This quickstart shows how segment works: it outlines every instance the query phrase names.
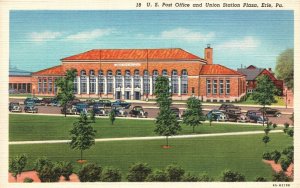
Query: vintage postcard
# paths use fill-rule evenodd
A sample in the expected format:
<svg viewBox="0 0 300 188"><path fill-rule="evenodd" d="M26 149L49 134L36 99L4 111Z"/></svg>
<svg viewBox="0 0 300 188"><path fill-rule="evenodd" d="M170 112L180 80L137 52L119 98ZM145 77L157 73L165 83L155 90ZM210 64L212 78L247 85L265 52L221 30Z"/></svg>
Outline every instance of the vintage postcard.
<svg viewBox="0 0 300 188"><path fill-rule="evenodd" d="M1 122L1 147L3 151L1 167L1 187L62 186L80 187L117 186L140 187L155 186L264 187L299 187L298 157L299 145L297 139L298 105L297 71L299 67L295 62L299 61L299 1L233 1L168 1L158 0L140 1L52 1L35 0L31 2L23 1L0 1L1 11L1 109L3 114Z"/></svg>

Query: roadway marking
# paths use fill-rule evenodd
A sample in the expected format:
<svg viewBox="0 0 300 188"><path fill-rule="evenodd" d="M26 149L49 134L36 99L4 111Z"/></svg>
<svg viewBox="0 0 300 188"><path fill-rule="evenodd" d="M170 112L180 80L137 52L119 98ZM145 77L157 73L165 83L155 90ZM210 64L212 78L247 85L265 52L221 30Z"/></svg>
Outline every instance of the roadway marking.
<svg viewBox="0 0 300 188"><path fill-rule="evenodd" d="M191 135L183 135L171 136L168 138L173 139L180 138L178 139L185 138L190 138L207 137L226 136L231 136L246 135L265 134L265 132L263 131L249 131L245 132L240 132L220 133L203 134ZM153 140L164 139L167 137L163 136L151 136L147 137L137 137L117 138L109 138L95 139L95 142L100 142L119 141L123 141L142 140ZM49 144L64 143L68 143L71 141L69 140L45 140L43 141L21 141L9 142L9 145L16 145L35 144ZM273 130L268 133L281 133L284 131L280 130Z"/></svg>

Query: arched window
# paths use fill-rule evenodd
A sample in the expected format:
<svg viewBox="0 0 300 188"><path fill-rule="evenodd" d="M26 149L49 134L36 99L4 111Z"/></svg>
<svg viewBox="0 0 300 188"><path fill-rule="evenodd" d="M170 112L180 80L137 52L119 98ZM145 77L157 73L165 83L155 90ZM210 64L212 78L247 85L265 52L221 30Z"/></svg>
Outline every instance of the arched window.
<svg viewBox="0 0 300 188"><path fill-rule="evenodd" d="M116 73L115 82L116 80L115 87L116 88L122 88L122 77L121 70L117 70Z"/></svg>
<svg viewBox="0 0 300 188"><path fill-rule="evenodd" d="M171 90L173 94L177 94L178 92L178 74L177 70L173 70L172 72L171 81Z"/></svg>
<svg viewBox="0 0 300 188"><path fill-rule="evenodd" d="M104 86L105 80L103 70L99 70L98 73L98 93L104 93Z"/></svg>
<svg viewBox="0 0 300 188"><path fill-rule="evenodd" d="M154 70L153 73L152 77L153 81L151 82L153 82L152 86L153 94L155 92L155 88L156 80L158 76L159 75L157 70Z"/></svg>
<svg viewBox="0 0 300 188"><path fill-rule="evenodd" d="M150 90L150 81L149 74L148 70L144 70L143 77L143 91L145 94L149 94Z"/></svg>
<svg viewBox="0 0 300 188"><path fill-rule="evenodd" d="M96 93L96 81L95 72L94 70L90 70L89 73L89 93L92 94Z"/></svg>
<svg viewBox="0 0 300 188"><path fill-rule="evenodd" d="M90 76L95 76L95 71L94 70L90 70L89 73Z"/></svg>
<svg viewBox="0 0 300 188"><path fill-rule="evenodd" d="M126 70L125 73L125 88L131 88L131 75L130 70Z"/></svg>
<svg viewBox="0 0 300 188"><path fill-rule="evenodd" d="M168 76L168 73L166 69L165 68L162 72L162 76Z"/></svg>
<svg viewBox="0 0 300 188"><path fill-rule="evenodd" d="M188 75L187 70L183 69L185 70L182 70L181 75L181 93L183 94L187 94L188 92Z"/></svg>
<svg viewBox="0 0 300 188"><path fill-rule="evenodd" d="M81 77L80 75L80 89L81 93L85 94L86 92L87 94L87 79L86 72L85 70L81 70L80 73Z"/></svg>
<svg viewBox="0 0 300 188"><path fill-rule="evenodd" d="M134 70L134 88L140 88L141 86L139 72L139 70Z"/></svg>
<svg viewBox="0 0 300 188"><path fill-rule="evenodd" d="M121 70L117 70L116 72L116 76L121 76L122 74L121 75Z"/></svg>
<svg viewBox="0 0 300 188"><path fill-rule="evenodd" d="M113 91L113 75L111 70L108 70L107 73L107 93L112 93Z"/></svg>

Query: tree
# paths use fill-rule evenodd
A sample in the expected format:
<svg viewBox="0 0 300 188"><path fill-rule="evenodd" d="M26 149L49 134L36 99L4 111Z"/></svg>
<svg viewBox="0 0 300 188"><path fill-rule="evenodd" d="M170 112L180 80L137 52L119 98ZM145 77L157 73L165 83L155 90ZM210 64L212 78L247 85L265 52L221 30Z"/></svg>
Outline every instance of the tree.
<svg viewBox="0 0 300 188"><path fill-rule="evenodd" d="M112 109L109 114L109 119L112 125L113 125L116 118L115 117L115 111Z"/></svg>
<svg viewBox="0 0 300 188"><path fill-rule="evenodd" d="M87 119L87 115L83 113L81 113L79 119L78 117L78 121L73 123L73 125L74 125L72 130L70 130L71 140L70 145L71 149L80 150L81 153L80 160L82 160L82 154L83 150L86 150L90 148L91 146L95 144L95 137L96 131L90 124L90 123Z"/></svg>
<svg viewBox="0 0 300 188"><path fill-rule="evenodd" d="M279 151L275 150L272 152L271 153L271 159L274 160L275 163L277 164L281 156L281 153Z"/></svg>
<svg viewBox="0 0 300 188"><path fill-rule="evenodd" d="M127 177L127 178L129 182L144 182L149 174L153 171L152 170L147 163L139 163L141 162L133 164L129 169L129 171Z"/></svg>
<svg viewBox="0 0 300 188"><path fill-rule="evenodd" d="M96 182L101 180L102 167L96 164L92 163L87 163L89 164L86 164L79 170L78 175L80 182Z"/></svg>
<svg viewBox="0 0 300 188"><path fill-rule="evenodd" d="M158 169L156 169L147 177L146 181L151 182L167 182L168 180L168 179L167 175L165 171Z"/></svg>
<svg viewBox="0 0 300 188"><path fill-rule="evenodd" d="M107 167L107 169L106 167L102 173L102 181L105 182L120 182L122 178L121 173L119 169L116 169L111 167Z"/></svg>
<svg viewBox="0 0 300 188"><path fill-rule="evenodd" d="M277 58L277 60L275 70L275 74L277 75L278 79L280 79L284 80L284 82L289 89L293 89L294 87L294 49L287 49L281 53Z"/></svg>
<svg viewBox="0 0 300 188"><path fill-rule="evenodd" d="M266 105L270 105L275 102L276 102L275 97L276 89L273 83L269 78L269 77L265 75L261 75L256 79L257 81L257 85L255 90L253 93L253 98L255 102L263 106L263 125L264 127L265 113L265 107Z"/></svg>
<svg viewBox="0 0 300 188"><path fill-rule="evenodd" d="M90 119L94 124L95 122L95 113L94 109L92 109L90 115Z"/></svg>
<svg viewBox="0 0 300 188"><path fill-rule="evenodd" d="M73 167L71 163L70 162L60 161L61 162L57 162L57 165L60 170L61 175L65 178L65 180L69 181L70 180L70 176L73 172Z"/></svg>
<svg viewBox="0 0 300 188"><path fill-rule="evenodd" d="M202 123L200 122L205 120L205 117L202 111L202 105L200 100L194 97L190 97L187 101L187 108L183 115L183 123L185 124L193 127L193 133L195 132L194 130L195 126L198 126L202 124Z"/></svg>
<svg viewBox="0 0 300 188"><path fill-rule="evenodd" d="M35 169L39 178L41 181L42 182L58 182L61 175L61 171L59 167L51 161L49 159L45 158L40 158L36 160L35 165Z"/></svg>
<svg viewBox="0 0 300 188"><path fill-rule="evenodd" d="M287 134L291 137L295 136L294 135L294 131L295 130L291 129L287 131Z"/></svg>
<svg viewBox="0 0 300 188"><path fill-rule="evenodd" d="M179 182L181 181L183 176L185 172L183 168L177 165L173 164L172 165L168 165L165 170L166 173L168 177L168 180L172 182Z"/></svg>
<svg viewBox="0 0 300 188"><path fill-rule="evenodd" d="M290 163L294 163L294 147L292 146L290 146L286 148L282 151L282 154L287 156L287 158L292 162Z"/></svg>
<svg viewBox="0 0 300 188"><path fill-rule="evenodd" d="M12 158L11 160L10 158L9 165L9 172L11 172L13 177L15 177L17 183L17 176L21 174L25 167L27 163L27 156L24 154L17 156Z"/></svg>
<svg viewBox="0 0 300 188"><path fill-rule="evenodd" d="M63 107L65 116L66 117L67 110L66 112L67 103L75 98L74 91L74 79L76 78L77 70L73 69L69 70L67 70L66 73L65 77L60 77L62 78L57 79L55 83L58 88L57 98Z"/></svg>
<svg viewBox="0 0 300 188"><path fill-rule="evenodd" d="M265 144L266 145L269 141L270 143L270 137L267 135L265 135L262 139L262 140Z"/></svg>
<svg viewBox="0 0 300 188"><path fill-rule="evenodd" d="M178 133L181 129L180 125L174 113L170 108L172 103L171 94L171 89L170 87L168 78L160 76L156 78L155 89L156 101L159 106L160 110L156 119L156 127L154 131L155 133L160 135L162 136L166 136L166 144L167 148L169 146L168 141L168 137L174 135L178 134Z"/></svg>
<svg viewBox="0 0 300 188"><path fill-rule="evenodd" d="M245 180L245 176L241 174L238 172L233 171L229 170L224 170L226 171L222 172L221 178L221 182L244 182Z"/></svg>
<svg viewBox="0 0 300 188"><path fill-rule="evenodd" d="M291 162L287 157L283 157L279 159L281 160L279 162L283 171L287 171L288 167L290 166Z"/></svg>
<svg viewBox="0 0 300 188"><path fill-rule="evenodd" d="M277 173L275 171L272 176L272 181L277 182L288 182L292 180L282 171L281 171Z"/></svg>

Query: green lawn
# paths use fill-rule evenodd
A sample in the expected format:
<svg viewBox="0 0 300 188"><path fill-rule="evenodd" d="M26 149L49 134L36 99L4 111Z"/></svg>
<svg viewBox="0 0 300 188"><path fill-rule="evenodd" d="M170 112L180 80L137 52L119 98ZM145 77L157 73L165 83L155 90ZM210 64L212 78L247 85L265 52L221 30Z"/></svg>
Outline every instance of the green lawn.
<svg viewBox="0 0 300 188"><path fill-rule="evenodd" d="M253 181L258 176L262 176L271 180L272 168L262 162L262 153L267 150L270 151L276 149L280 151L287 146L292 145L293 139L282 133L270 134L271 141L266 147L261 141L263 134L259 135L231 136L182 139L170 139L170 145L173 147L169 149L162 149L161 145L165 144L165 140L124 141L104 142L98 142L91 149L84 152L84 158L91 162L95 162L104 167L109 166L117 167L121 170L123 177L123 181L130 165L135 162L145 162L154 168L163 168L169 164L176 163L182 166L186 171L196 175L205 171L216 180L224 169L230 169L238 171L245 175L247 181ZM26 169L28 170L33 168L33 163L38 157L45 156L54 161L72 161L77 171L80 166L75 162L79 157L81 152L71 150L67 144L36 144L32 145L10 145L9 149L10 157L25 153L29 156L29 164Z"/></svg>
<svg viewBox="0 0 300 188"><path fill-rule="evenodd" d="M47 140L54 140L69 139L69 131L73 126L73 122L76 121L76 117L70 117L46 116L29 115L9 114L9 141ZM151 136L155 135L154 131L155 126L155 122L150 120L131 120L117 119L114 125L111 125L108 119L101 119L96 119L96 123L93 125L97 132L96 138L130 137ZM213 126L209 126L208 124L204 124L200 126L195 128L195 132L199 134L210 133L216 133L233 132L246 131L263 130L263 127L260 125L237 125L213 124ZM192 127L184 125L182 125L182 130L180 134L192 134Z"/></svg>
<svg viewBox="0 0 300 188"><path fill-rule="evenodd" d="M253 99L251 94L245 101L242 101L235 104L246 104L257 105L257 104ZM276 96L275 97L276 101L277 101L276 103L272 103L272 105L281 106L285 106L285 102L282 97Z"/></svg>

